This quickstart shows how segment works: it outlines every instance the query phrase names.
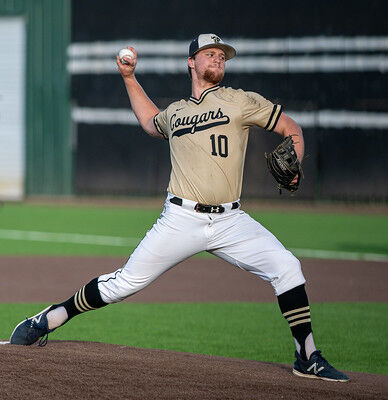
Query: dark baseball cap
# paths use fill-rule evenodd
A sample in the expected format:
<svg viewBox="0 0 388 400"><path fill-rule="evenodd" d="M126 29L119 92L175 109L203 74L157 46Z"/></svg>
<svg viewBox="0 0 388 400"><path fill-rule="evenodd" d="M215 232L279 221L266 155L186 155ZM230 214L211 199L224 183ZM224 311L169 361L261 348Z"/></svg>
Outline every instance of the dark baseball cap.
<svg viewBox="0 0 388 400"><path fill-rule="evenodd" d="M189 48L189 57L191 57L201 50L208 48L220 48L225 52L226 60L233 58L236 54L236 50L231 46L223 42L220 37L211 33L206 34L201 34L192 41Z"/></svg>

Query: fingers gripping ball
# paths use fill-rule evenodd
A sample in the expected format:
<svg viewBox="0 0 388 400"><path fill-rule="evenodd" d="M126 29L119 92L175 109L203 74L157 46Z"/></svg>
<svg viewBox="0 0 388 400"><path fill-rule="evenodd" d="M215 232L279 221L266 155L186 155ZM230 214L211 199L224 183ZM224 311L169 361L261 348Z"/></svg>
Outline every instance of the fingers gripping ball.
<svg viewBox="0 0 388 400"><path fill-rule="evenodd" d="M265 153L268 168L278 183L279 192L281 193L281 189L285 189L295 193L299 186L300 178L303 177L303 172L294 147L292 137L290 135L277 146L270 154ZM297 181L293 183L295 177L297 177Z"/></svg>
<svg viewBox="0 0 388 400"><path fill-rule="evenodd" d="M120 60L122 64L128 64L127 60L124 59L124 57L131 59L134 59L135 57L134 53L129 49L125 48L121 50L120 49L119 56Z"/></svg>

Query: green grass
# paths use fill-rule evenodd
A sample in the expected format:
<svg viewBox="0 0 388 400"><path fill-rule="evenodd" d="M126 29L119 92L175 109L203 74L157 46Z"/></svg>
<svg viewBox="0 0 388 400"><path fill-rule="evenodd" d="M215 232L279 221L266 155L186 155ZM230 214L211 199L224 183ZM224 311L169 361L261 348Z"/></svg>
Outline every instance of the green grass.
<svg viewBox="0 0 388 400"><path fill-rule="evenodd" d="M253 213L250 215L260 222L276 235L278 239L291 248L301 248L331 250L355 252L375 253L380 254L388 254L388 215L365 215L304 213L300 214L290 213L266 213L262 215L258 213Z"/></svg>
<svg viewBox="0 0 388 400"><path fill-rule="evenodd" d="M48 232L73 233L123 237L132 237L141 239L159 216L160 210L148 210L104 208L94 208L57 206L39 206L7 204L0 209L0 229ZM126 255L134 250L134 246L124 246L120 247L82 244L21 241L0 239L0 254L27 255L93 255L97 256L110 255Z"/></svg>
<svg viewBox="0 0 388 400"><path fill-rule="evenodd" d="M153 304L120 303L80 316L50 335L51 339L68 340L89 340L149 348L156 348L293 364L294 342L276 304L243 303ZM388 304L376 303L327 303L312 305L314 337L317 345L334 365L339 369L384 374L388 374L388 364L386 355L388 350ZM388 215L363 215L275 212L255 212L250 214L278 237L286 247L295 248L388 254ZM0 229L62 233L72 233L137 238L141 239L159 216L161 210L67 206L40 206L20 204L5 204L0 210ZM24 241L0 239L0 255L55 255L126 256L135 248L128 246L110 246ZM0 338L7 339L16 324L27 315L34 314L42 309L44 305L30 304L0 304Z"/></svg>
<svg viewBox="0 0 388 400"><path fill-rule="evenodd" d="M293 248L351 251L383 254L388 255L388 215L361 215L277 212L255 212L250 214L278 237L286 247ZM121 209L96 207L91 208L71 206L41 206L18 204L5 204L0 210L0 229L86 234L138 238L140 240L151 227L160 214L160 210ZM112 255L125 256L134 250L134 246L110 246L23 241L0 239L0 254L15 255L32 255L36 254L57 255L88 255L95 256Z"/></svg>
<svg viewBox="0 0 388 400"><path fill-rule="evenodd" d="M87 313L76 318L50 335L50 339L67 340L87 340L149 348L154 348L292 364L295 345L286 322L282 317L276 304L248 303L193 303L171 304L143 304L119 303L94 312ZM340 369L382 374L388 374L388 364L386 355L388 350L388 328L387 323L388 305L379 303L325 303L311 305L315 341L327 359ZM45 305L29 304L0 304L0 338L7 339L15 325L27 315L31 315L41 310Z"/></svg>

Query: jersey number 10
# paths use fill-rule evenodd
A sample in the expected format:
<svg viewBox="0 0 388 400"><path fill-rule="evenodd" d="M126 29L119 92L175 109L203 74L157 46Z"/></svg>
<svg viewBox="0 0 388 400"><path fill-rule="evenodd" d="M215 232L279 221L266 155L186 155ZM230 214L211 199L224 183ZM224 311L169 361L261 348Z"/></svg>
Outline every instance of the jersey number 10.
<svg viewBox="0 0 388 400"><path fill-rule="evenodd" d="M217 138L217 144L216 142L216 138L214 134L210 135L212 150L212 155L215 156L227 157L228 155L228 140L227 136L223 135L219 135ZM218 148L218 154L217 151L217 146Z"/></svg>

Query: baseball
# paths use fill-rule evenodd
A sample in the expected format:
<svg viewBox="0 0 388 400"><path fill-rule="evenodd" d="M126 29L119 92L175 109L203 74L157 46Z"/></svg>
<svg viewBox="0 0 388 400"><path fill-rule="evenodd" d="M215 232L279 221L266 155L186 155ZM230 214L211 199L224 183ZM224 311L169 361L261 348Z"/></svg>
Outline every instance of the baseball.
<svg viewBox="0 0 388 400"><path fill-rule="evenodd" d="M119 58L120 58L122 64L128 64L128 62L123 58L124 56L131 59L134 59L135 57L134 53L130 50L126 48L120 50L119 54Z"/></svg>

